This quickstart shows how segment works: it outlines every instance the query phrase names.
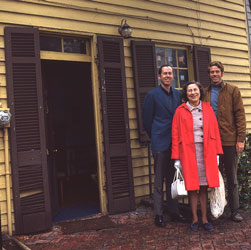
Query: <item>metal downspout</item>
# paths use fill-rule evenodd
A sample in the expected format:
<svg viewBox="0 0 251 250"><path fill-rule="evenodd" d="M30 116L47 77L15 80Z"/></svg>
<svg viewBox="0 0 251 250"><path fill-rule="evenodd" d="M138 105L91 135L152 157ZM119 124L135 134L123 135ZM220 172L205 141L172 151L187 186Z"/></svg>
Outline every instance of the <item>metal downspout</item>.
<svg viewBox="0 0 251 250"><path fill-rule="evenodd" d="M150 142L147 144L148 148L148 162L149 178L149 190L150 198L154 197L153 196L152 189L152 177L151 164L152 166L151 161L151 146Z"/></svg>
<svg viewBox="0 0 251 250"><path fill-rule="evenodd" d="M7 209L8 233L10 235L12 235L12 226L11 209L11 195L10 178L10 169L9 158L9 154L8 129L7 127L4 127L4 147L5 163L5 167L6 183L7 201Z"/></svg>
<svg viewBox="0 0 251 250"><path fill-rule="evenodd" d="M7 240L14 241L14 243L22 249L25 250L32 250L30 248L23 243L13 236L11 236L7 234L6 233L6 237L9 239Z"/></svg>

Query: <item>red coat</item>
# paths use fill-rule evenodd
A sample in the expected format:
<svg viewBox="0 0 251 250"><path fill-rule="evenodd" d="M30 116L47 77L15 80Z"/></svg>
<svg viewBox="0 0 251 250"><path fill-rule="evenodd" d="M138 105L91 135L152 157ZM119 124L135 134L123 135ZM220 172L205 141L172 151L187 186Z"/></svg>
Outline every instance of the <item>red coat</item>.
<svg viewBox="0 0 251 250"><path fill-rule="evenodd" d="M173 119L172 130L172 159L180 159L184 176L186 188L188 191L193 190L200 190L199 181L196 158L196 154L194 142L193 125L193 119L192 114L189 109L187 105L184 103L177 108ZM203 122L203 130L204 152L204 160L206 172L206 175L209 187L215 187L219 186L219 180L217 160L217 154L223 154L219 130L215 114L209 103L203 102L202 101Z"/></svg>

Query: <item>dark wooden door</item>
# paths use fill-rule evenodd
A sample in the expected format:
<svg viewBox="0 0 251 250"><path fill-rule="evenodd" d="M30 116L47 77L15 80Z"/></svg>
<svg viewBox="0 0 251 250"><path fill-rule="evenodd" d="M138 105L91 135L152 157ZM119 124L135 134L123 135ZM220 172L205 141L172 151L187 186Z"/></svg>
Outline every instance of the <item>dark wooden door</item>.
<svg viewBox="0 0 251 250"><path fill-rule="evenodd" d="M12 115L11 128L11 157L12 175L15 221L15 229L17 234L23 234L36 232L49 229L51 225L51 210L49 192L47 164L45 134L43 101L41 75L39 35L38 29L28 28L21 28L7 27L5 30L5 45L6 67L7 80L8 100Z"/></svg>
<svg viewBox="0 0 251 250"><path fill-rule="evenodd" d="M102 104L104 149L106 173L106 183L108 199L108 209L109 213L118 213L135 209L134 191L132 169L132 165L130 145L128 111L125 75L123 44L123 40L119 38L105 37L98 37L99 69L99 78L101 90Z"/></svg>
<svg viewBox="0 0 251 250"><path fill-rule="evenodd" d="M51 209L52 217L56 216L60 208L60 203L59 198L57 173L56 164L56 157L58 150L55 140L55 131L53 123L53 119L54 113L52 100L55 97L51 95L51 89L52 82L49 76L53 75L49 70L48 74L48 67L44 60L41 61L41 66L43 86L43 98L44 110L46 142L47 160L48 169L49 187L50 193ZM52 71L54 70L51 66L50 70Z"/></svg>

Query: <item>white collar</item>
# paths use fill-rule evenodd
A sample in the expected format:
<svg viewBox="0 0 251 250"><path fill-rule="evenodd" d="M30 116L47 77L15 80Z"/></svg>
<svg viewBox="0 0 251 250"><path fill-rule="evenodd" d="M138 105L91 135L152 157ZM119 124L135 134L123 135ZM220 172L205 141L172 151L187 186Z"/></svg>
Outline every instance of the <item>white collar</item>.
<svg viewBox="0 0 251 250"><path fill-rule="evenodd" d="M192 106L187 100L186 104L189 108L191 112L192 111L197 109L201 111L202 111L202 105L201 100L199 103L196 107Z"/></svg>

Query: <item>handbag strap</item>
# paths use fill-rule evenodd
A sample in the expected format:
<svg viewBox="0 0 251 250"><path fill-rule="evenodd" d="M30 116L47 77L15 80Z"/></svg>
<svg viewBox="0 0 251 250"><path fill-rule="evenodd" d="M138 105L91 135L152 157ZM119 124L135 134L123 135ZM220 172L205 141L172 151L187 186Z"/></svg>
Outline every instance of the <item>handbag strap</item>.
<svg viewBox="0 0 251 250"><path fill-rule="evenodd" d="M179 179L183 181L184 180L183 176L181 172L177 167L174 175L174 177L173 182L178 179Z"/></svg>

